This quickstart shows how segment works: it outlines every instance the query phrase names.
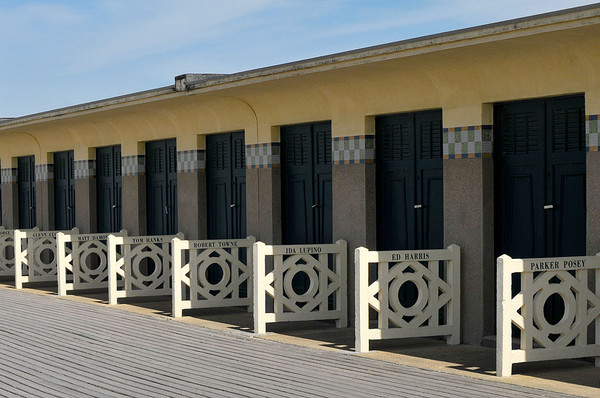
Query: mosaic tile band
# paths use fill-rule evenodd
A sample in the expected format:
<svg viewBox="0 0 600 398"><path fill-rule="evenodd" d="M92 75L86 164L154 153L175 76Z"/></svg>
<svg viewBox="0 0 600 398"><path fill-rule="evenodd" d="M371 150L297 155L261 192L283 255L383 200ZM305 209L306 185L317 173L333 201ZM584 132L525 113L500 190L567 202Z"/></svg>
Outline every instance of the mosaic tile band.
<svg viewBox="0 0 600 398"><path fill-rule="evenodd" d="M18 179L17 178L17 168L3 168L5 169L1 169L1 176L0 176L2 184L6 184L17 183Z"/></svg>
<svg viewBox="0 0 600 398"><path fill-rule="evenodd" d="M204 171L205 167L205 150L201 149L193 150L177 151L177 170L178 174L187 173L191 173L200 171Z"/></svg>
<svg viewBox="0 0 600 398"><path fill-rule="evenodd" d="M132 155L130 156L122 156L122 176L133 176L144 175L145 171L145 155Z"/></svg>
<svg viewBox="0 0 600 398"><path fill-rule="evenodd" d="M47 164L45 165L35 165L35 182L46 182L54 178L53 171L53 164Z"/></svg>
<svg viewBox="0 0 600 398"><path fill-rule="evenodd" d="M600 115L586 115L586 150L591 152L595 152L599 150L600 132L599 119Z"/></svg>
<svg viewBox="0 0 600 398"><path fill-rule="evenodd" d="M96 160L89 159L91 160L78 160L74 162L74 173L75 179L79 179L94 178L96 175Z"/></svg>
<svg viewBox="0 0 600 398"><path fill-rule="evenodd" d="M248 169L279 167L280 165L280 143L274 142L273 143L251 144L246 146L246 165Z"/></svg>
<svg viewBox="0 0 600 398"><path fill-rule="evenodd" d="M334 137L332 143L332 152L333 164L337 165L344 164L371 163L375 161L375 135L358 135L356 136Z"/></svg>
<svg viewBox="0 0 600 398"><path fill-rule="evenodd" d="M443 129L443 159L449 159L476 158L491 157L493 150L493 130L491 125L482 125L478 126L456 127Z"/></svg>

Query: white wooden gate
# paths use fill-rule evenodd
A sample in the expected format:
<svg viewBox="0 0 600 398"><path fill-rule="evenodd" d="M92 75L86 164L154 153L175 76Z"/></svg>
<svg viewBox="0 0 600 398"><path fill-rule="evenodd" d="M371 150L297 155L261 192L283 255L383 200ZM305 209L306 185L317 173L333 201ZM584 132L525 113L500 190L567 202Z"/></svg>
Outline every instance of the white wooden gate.
<svg viewBox="0 0 600 398"><path fill-rule="evenodd" d="M251 310L252 300L252 251L255 238L251 236L246 239L230 240L198 240L192 241L175 238L172 242L173 264L173 305L172 316L177 317L182 317L182 309L236 306L248 306ZM221 277L217 282L208 277L212 268L216 268Z"/></svg>
<svg viewBox="0 0 600 398"><path fill-rule="evenodd" d="M584 357L595 357L595 365L600 367L600 256L521 259L513 259L506 254L497 259L497 342L496 361L497 375L501 377L511 376L513 363ZM551 324L545 317L544 308L549 298L558 295L564 303L564 314L557 323ZM519 291L513 285L513 274L516 274L521 286ZM595 336L588 336L588 327L595 323ZM595 287L590 289L590 277L595 278ZM513 341L519 341L519 348L513 350Z"/></svg>
<svg viewBox="0 0 600 398"><path fill-rule="evenodd" d="M106 242L109 234L67 234L60 232L57 236L58 274L58 296L65 296L67 292L72 290L108 288L108 247ZM127 236L127 230L123 230L114 236Z"/></svg>
<svg viewBox="0 0 600 398"><path fill-rule="evenodd" d="M0 276L5 276L14 277L15 273L14 266L15 262L14 253L14 229L4 229L4 227L0 226ZM32 231L36 231L39 229L36 227L30 230Z"/></svg>
<svg viewBox="0 0 600 398"><path fill-rule="evenodd" d="M172 294L171 283L172 258L171 253L171 240L176 237L183 239L183 233L174 235L126 237L121 236L109 235L108 244L109 259L108 263L109 293L109 305L116 305L118 298L132 297L163 296ZM117 246L121 246L122 254L119 259Z"/></svg>
<svg viewBox="0 0 600 398"><path fill-rule="evenodd" d="M78 233L78 227L71 230L65 231L56 231L14 230L14 236L15 258L15 289L22 289L23 283L34 282L57 281L57 248L56 235L60 232L65 232Z"/></svg>
<svg viewBox="0 0 600 398"><path fill-rule="evenodd" d="M369 351L369 341L396 338L435 336L447 336L447 344L460 344L460 247L452 244L445 250L383 251L370 251L363 247L355 249L355 271L356 275L355 306L355 351L361 353ZM400 297L401 289L404 284L411 284L417 292L414 303L407 307L403 303ZM369 283L370 275L373 282ZM375 269L370 269L372 263Z"/></svg>
<svg viewBox="0 0 600 398"><path fill-rule="evenodd" d="M270 246L260 242L255 243L253 264L254 274L254 332L258 334L266 334L266 324L276 322L335 319L337 328L347 327L347 242L339 239L335 244L309 245L288 245ZM302 274L310 281L308 290L299 294L294 288L292 281L297 274ZM271 257L273 261L272 269L267 272L267 257Z"/></svg>

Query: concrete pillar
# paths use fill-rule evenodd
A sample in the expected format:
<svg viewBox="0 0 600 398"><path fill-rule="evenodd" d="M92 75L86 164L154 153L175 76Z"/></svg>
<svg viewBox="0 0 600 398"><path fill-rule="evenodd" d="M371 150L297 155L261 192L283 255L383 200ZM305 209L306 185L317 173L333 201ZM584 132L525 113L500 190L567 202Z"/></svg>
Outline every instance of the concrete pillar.
<svg viewBox="0 0 600 398"><path fill-rule="evenodd" d="M279 142L262 143L246 145L246 162L247 168L246 172L247 218L247 233L268 244L281 244L282 240L281 213L281 180L280 157L280 147Z"/></svg>
<svg viewBox="0 0 600 398"><path fill-rule="evenodd" d="M461 331L463 343L480 345L484 336L493 333L495 321L495 301L494 212L494 173L492 156L492 106L475 104L471 109L444 109L444 237L445 245L456 244L461 246Z"/></svg>
<svg viewBox="0 0 600 398"><path fill-rule="evenodd" d="M598 177L600 174L600 112L600 91L596 90L591 92L586 92L586 148L587 152L586 157L586 219L587 239L586 246L588 255L594 255L600 251L600 223L597 221L600 217L600 203L597 199L600 194L600 180Z"/></svg>
<svg viewBox="0 0 600 398"><path fill-rule="evenodd" d="M7 229L17 228L19 219L18 214L18 190L17 171L17 167L1 168L1 195L2 217L2 225ZM7 166L12 166L11 162L7 162Z"/></svg>
<svg viewBox="0 0 600 398"><path fill-rule="evenodd" d="M90 156L86 150L85 159L77 159L79 154L75 152L75 209L76 225L79 229L80 233L91 233L97 231L97 221L96 166L96 160L88 157Z"/></svg>
<svg viewBox="0 0 600 398"><path fill-rule="evenodd" d="M371 250L376 250L376 185L375 152L375 137L373 133L353 136L337 136L333 138L332 157L333 162L332 173L333 217L333 240L344 239L348 244L348 298L349 320L352 325L354 320L355 297L353 293L355 288L354 252L356 248L363 246Z"/></svg>
<svg viewBox="0 0 600 398"><path fill-rule="evenodd" d="M205 149L191 149L177 152L177 165L178 175L177 179L178 213L178 228L180 232L183 232L186 239L206 239L207 235L206 190L205 159Z"/></svg>
<svg viewBox="0 0 600 398"><path fill-rule="evenodd" d="M147 231L146 202L145 158L144 151L144 145L142 142L137 149L137 153L122 156L122 200L123 228L127 230L130 236L145 235Z"/></svg>

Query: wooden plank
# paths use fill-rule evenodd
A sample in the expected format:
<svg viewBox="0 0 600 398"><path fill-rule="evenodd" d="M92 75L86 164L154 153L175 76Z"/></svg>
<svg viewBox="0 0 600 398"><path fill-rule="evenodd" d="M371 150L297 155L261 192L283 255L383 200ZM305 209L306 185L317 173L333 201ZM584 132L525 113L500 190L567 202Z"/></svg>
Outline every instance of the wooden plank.
<svg viewBox="0 0 600 398"><path fill-rule="evenodd" d="M81 386L73 396L93 396L97 391L92 388L106 388L105 396L118 385L128 385L122 390L123 395L139 391L138 396L188 396L311 396L319 397L388 396L426 397L435 396L553 396L558 397L563 395L501 383L495 383L418 369L363 357L294 346L253 338L250 333L216 331L165 319L124 312L116 309L62 300L49 296L38 296L0 288L0 320L0 339L11 342L0 349L11 353L10 358L0 354L0 366L10 371L2 374L33 389L49 389L47 396L69 396L60 389L70 387L69 380ZM48 376L50 370L58 375L50 380ZM111 362L116 364L112 370L107 368ZM94 377L83 377L92 372L96 373ZM36 396L24 392L23 396Z"/></svg>

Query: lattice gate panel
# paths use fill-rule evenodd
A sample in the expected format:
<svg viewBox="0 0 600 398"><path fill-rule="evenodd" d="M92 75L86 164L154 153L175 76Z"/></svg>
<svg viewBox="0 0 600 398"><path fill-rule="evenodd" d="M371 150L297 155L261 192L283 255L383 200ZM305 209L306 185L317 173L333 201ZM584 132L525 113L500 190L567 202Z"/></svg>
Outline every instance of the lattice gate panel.
<svg viewBox="0 0 600 398"><path fill-rule="evenodd" d="M447 336L447 344L460 344L460 248L454 244L443 250L389 251L380 252L359 248L355 250L356 276L356 334L355 351L366 353L369 349L369 341L396 338L434 336ZM413 287L414 297L409 299L405 289L409 286ZM370 283L369 276L374 280Z"/></svg>
<svg viewBox="0 0 600 398"><path fill-rule="evenodd" d="M496 357L497 375L501 377L511 376L513 363L585 357L595 357L596 366L600 366L600 259L599 255L594 256L523 259L513 259L505 254L497 259L497 346ZM562 303L564 308L558 321L548 320L544 309L550 301ZM588 336L589 325L595 325L596 336ZM591 279L595 277L595 287L589 287ZM513 347L514 341L518 341L518 348Z"/></svg>
<svg viewBox="0 0 600 398"><path fill-rule="evenodd" d="M6 229L0 226L0 276L15 277L15 272L14 267L15 261L14 238L14 229ZM36 231L39 229L37 227L32 229L26 230L20 230L23 231ZM22 245L26 247L26 242L23 242Z"/></svg>
<svg viewBox="0 0 600 398"><path fill-rule="evenodd" d="M67 294L67 291L87 289L108 289L108 250L107 241L109 234L71 234L57 233L57 240L58 268L58 295L63 296ZM127 231L123 230L114 236L127 236ZM120 252L116 255L120 258Z"/></svg>
<svg viewBox="0 0 600 398"><path fill-rule="evenodd" d="M173 317L182 317L182 309L236 306L247 306L251 309L252 301L252 265L254 236L246 239L232 240L219 240L189 241L177 239L173 239ZM217 275L213 279L210 275Z"/></svg>
<svg viewBox="0 0 600 398"><path fill-rule="evenodd" d="M121 237L113 235L108 236L109 267L108 271L109 285L109 304L113 305L117 303L118 298L133 297L163 296L172 294L171 282L172 278L172 267L171 240L176 237L182 239L184 234L180 233L175 235L128 237ZM118 249L122 249L122 256L118 255Z"/></svg>
<svg viewBox="0 0 600 398"><path fill-rule="evenodd" d="M29 230L25 231L15 230L14 233L15 258L15 289L22 289L23 283L57 281L57 259L58 257L56 235L60 232L65 232L78 233L78 227L71 230L65 231L39 231Z"/></svg>
<svg viewBox="0 0 600 398"><path fill-rule="evenodd" d="M257 242L254 247L254 332L260 334L266 333L266 323L334 319L337 327L347 327L347 243L339 239L335 244L315 245L292 245L268 246L261 242ZM308 283L308 287L303 291L296 291L293 279L298 276L303 277ZM273 261L272 270L267 271L267 258Z"/></svg>

